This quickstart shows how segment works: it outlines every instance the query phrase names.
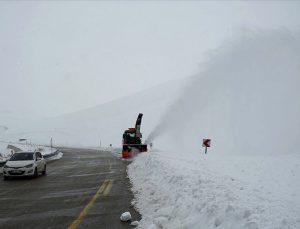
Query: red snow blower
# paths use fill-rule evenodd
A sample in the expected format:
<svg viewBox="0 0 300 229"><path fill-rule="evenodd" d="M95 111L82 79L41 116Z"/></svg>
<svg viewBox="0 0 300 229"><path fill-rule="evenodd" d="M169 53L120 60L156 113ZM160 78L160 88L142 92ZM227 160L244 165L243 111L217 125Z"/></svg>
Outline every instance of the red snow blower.
<svg viewBox="0 0 300 229"><path fill-rule="evenodd" d="M142 144L142 134L140 131L141 123L143 115L142 113L139 113L138 117L136 121L135 128L128 128L128 129L124 131L123 136L122 157L125 158L130 158L141 152L146 152L147 150L147 144Z"/></svg>

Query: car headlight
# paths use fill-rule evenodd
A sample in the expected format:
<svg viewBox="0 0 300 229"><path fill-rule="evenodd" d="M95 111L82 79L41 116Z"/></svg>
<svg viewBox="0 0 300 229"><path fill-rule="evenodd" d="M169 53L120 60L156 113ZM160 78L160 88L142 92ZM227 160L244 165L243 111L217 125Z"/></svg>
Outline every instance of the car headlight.
<svg viewBox="0 0 300 229"><path fill-rule="evenodd" d="M4 167L5 168L11 168L5 164Z"/></svg>
<svg viewBox="0 0 300 229"><path fill-rule="evenodd" d="M30 168L34 165L32 164L28 164L30 165L25 166L25 168Z"/></svg>

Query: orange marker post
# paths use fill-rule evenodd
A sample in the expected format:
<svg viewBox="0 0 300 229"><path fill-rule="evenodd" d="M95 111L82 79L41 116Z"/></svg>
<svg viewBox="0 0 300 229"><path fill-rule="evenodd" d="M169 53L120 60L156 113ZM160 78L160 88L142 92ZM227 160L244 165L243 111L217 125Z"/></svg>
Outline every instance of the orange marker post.
<svg viewBox="0 0 300 229"><path fill-rule="evenodd" d="M210 147L211 145L211 139L203 139L203 143L202 146L205 147L205 154L207 154L207 147Z"/></svg>

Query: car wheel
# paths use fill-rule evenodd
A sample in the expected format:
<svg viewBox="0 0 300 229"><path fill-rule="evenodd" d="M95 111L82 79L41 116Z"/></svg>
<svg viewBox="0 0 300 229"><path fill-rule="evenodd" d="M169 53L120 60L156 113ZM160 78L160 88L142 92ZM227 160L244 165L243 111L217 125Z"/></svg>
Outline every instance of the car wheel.
<svg viewBox="0 0 300 229"><path fill-rule="evenodd" d="M3 180L8 180L8 177L7 176L3 176Z"/></svg>
<svg viewBox="0 0 300 229"><path fill-rule="evenodd" d="M42 173L42 175L46 175L46 166L45 164L44 169Z"/></svg>
<svg viewBox="0 0 300 229"><path fill-rule="evenodd" d="M34 173L33 177L37 178L36 177L38 176L38 172L36 167Z"/></svg>

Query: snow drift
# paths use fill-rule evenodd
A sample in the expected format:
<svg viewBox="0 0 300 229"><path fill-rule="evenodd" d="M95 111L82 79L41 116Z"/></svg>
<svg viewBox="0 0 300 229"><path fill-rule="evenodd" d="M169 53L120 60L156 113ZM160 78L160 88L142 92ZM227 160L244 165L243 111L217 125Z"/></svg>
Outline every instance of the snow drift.
<svg viewBox="0 0 300 229"><path fill-rule="evenodd" d="M128 168L128 174L133 186L135 197L133 204L142 215L142 219L139 223L139 228L154 229L162 228L169 229L196 229L200 228L211 229L215 228L226 229L293 229L300 228L300 185L299 181L300 167L300 158L298 154L282 155L275 157L256 155L244 156L230 155L221 158L215 155L204 156L194 155L188 157L171 152L153 152L139 155Z"/></svg>
<svg viewBox="0 0 300 229"><path fill-rule="evenodd" d="M159 137L166 136L170 141L169 146L173 145L186 151L199 151L201 144L201 139L207 137L212 138L213 150L220 153L232 152L251 153L283 153L299 151L300 145L300 60L300 43L299 34L294 34L286 30L282 29L274 31L244 31L243 35L226 43L218 49L213 51L208 62L202 65L202 72L192 77L189 85L181 96L170 108L149 136L149 140L157 140L163 148L166 138L160 141ZM177 141L181 144L176 145Z"/></svg>

